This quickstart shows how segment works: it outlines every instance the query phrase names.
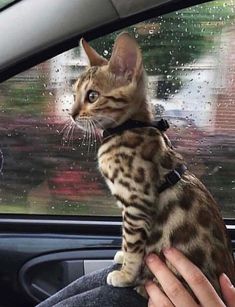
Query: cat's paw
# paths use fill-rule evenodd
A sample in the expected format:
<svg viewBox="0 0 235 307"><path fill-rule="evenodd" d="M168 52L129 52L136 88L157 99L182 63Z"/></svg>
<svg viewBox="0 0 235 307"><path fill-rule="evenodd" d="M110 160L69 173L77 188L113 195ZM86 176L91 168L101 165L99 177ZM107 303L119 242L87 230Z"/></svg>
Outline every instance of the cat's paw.
<svg viewBox="0 0 235 307"><path fill-rule="evenodd" d="M130 275L123 271L114 271L110 273L109 273L107 277L107 281L108 285L111 285L115 287L124 287L133 285L134 281L131 275Z"/></svg>
<svg viewBox="0 0 235 307"><path fill-rule="evenodd" d="M123 264L124 259L124 255L123 251L120 250L119 252L118 250L114 257L114 262L117 264Z"/></svg>

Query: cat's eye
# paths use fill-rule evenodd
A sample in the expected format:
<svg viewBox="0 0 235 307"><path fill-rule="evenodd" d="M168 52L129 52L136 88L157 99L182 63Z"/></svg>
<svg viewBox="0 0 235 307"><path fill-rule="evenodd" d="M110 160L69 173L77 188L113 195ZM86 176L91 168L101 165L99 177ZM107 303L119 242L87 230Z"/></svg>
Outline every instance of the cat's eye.
<svg viewBox="0 0 235 307"><path fill-rule="evenodd" d="M88 102L93 103L99 98L99 94L98 92L93 90L89 90L87 93L87 98Z"/></svg>

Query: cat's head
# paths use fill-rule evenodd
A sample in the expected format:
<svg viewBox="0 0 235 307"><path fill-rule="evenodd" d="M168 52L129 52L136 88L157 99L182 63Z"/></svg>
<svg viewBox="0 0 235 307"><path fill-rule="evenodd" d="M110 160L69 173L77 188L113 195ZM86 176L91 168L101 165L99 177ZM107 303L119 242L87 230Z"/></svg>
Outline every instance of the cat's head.
<svg viewBox="0 0 235 307"><path fill-rule="evenodd" d="M75 85L75 101L72 110L72 117L75 122L79 123L87 119L91 119L98 126L103 129L114 127L130 119L147 121L151 119L151 114L148 106L146 102L146 95L145 91L144 72L141 52L136 40L131 37L128 33L122 33L117 38L115 42L110 60L108 61L97 53L84 39L81 39L81 44L86 54L90 64L78 79Z"/></svg>

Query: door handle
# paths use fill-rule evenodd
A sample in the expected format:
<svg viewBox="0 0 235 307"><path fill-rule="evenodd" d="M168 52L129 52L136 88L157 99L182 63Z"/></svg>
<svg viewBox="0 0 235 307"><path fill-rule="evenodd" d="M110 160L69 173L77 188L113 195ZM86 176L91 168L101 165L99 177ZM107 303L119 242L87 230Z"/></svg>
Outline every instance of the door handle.
<svg viewBox="0 0 235 307"><path fill-rule="evenodd" d="M112 265L113 264L113 260L84 260L84 275L86 275L90 273L107 267Z"/></svg>
<svg viewBox="0 0 235 307"><path fill-rule="evenodd" d="M44 300L58 291L76 279L84 275L84 267L83 260L59 260L55 261L51 261L39 264L34 266L29 270L25 276L25 280L28 288L32 296L38 301Z"/></svg>

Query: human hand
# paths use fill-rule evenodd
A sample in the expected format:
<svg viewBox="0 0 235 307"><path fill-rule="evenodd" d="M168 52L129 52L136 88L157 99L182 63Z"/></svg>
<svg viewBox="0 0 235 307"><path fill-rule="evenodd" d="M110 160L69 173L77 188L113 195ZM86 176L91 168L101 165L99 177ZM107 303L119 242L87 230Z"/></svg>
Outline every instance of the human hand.
<svg viewBox="0 0 235 307"><path fill-rule="evenodd" d="M146 260L148 266L161 285L164 291L163 293L153 282L147 282L146 286L146 290L150 297L148 307L174 307L172 306L180 307L194 307L198 306L213 307L235 307L235 289L226 275L222 274L220 277L220 284L222 292L226 305L222 301L211 284L202 272L180 252L174 248L171 248L164 251L164 254L166 258L176 269L182 276L189 285L200 302L200 305L197 304L190 294L176 277L160 259L154 254L149 255Z"/></svg>

